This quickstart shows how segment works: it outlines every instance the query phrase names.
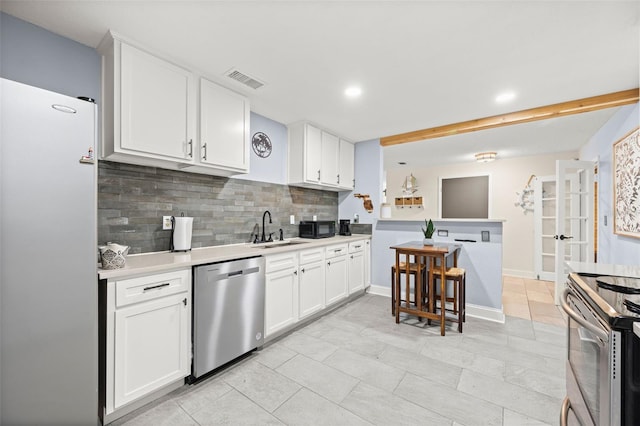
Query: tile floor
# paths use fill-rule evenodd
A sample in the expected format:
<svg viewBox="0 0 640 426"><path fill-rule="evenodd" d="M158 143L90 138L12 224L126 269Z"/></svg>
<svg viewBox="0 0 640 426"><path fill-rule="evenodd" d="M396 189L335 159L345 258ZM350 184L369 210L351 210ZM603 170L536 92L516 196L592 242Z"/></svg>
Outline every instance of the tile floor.
<svg viewBox="0 0 640 426"><path fill-rule="evenodd" d="M507 317L506 322L502 324L467 317L463 335L456 332L454 323L448 328L446 336L440 337L438 325L429 326L405 316L401 324L396 324L390 313L389 298L367 294L256 352L235 365L196 385L184 387L117 421L113 425L261 425L270 424L305 425L556 425L564 392L565 328L554 323L547 311L538 312L535 303L549 303L543 291L548 285L505 277L505 288L525 290L528 302L518 301L520 305L529 306L529 317L523 319L524 309Z"/></svg>
<svg viewBox="0 0 640 426"><path fill-rule="evenodd" d="M503 292L502 296L503 308L505 315L532 320L538 322L562 326L566 325L566 316L560 307L554 304L554 296L555 286L554 282L507 276L503 276Z"/></svg>

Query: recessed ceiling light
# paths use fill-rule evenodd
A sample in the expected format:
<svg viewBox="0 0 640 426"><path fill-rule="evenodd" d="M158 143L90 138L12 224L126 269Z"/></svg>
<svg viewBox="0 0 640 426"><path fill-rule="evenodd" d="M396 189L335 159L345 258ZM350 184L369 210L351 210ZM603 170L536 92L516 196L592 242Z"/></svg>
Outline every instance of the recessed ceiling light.
<svg viewBox="0 0 640 426"><path fill-rule="evenodd" d="M348 87L345 91L345 95L348 97L353 98L359 97L362 93L362 89L360 87L354 86L350 86L352 87Z"/></svg>
<svg viewBox="0 0 640 426"><path fill-rule="evenodd" d="M514 99L515 97L515 92L511 91L507 92L505 92L500 94L496 96L495 101L498 103L505 103L510 101Z"/></svg>

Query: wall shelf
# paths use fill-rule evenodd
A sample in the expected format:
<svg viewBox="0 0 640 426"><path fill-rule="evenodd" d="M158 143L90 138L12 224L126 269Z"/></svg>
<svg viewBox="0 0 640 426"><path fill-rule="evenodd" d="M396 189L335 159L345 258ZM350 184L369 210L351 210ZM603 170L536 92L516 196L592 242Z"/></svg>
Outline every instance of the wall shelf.
<svg viewBox="0 0 640 426"><path fill-rule="evenodd" d="M419 196L417 197L396 197L394 204L397 207L402 208L407 207L412 208L414 207L419 208L423 208L423 197Z"/></svg>

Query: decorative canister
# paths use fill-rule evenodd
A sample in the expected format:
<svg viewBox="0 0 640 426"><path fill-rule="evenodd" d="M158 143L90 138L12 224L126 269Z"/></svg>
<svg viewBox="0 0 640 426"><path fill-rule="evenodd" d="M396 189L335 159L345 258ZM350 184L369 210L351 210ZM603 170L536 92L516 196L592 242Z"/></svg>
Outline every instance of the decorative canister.
<svg viewBox="0 0 640 426"><path fill-rule="evenodd" d="M105 246L100 246L99 248L102 265L102 269L119 269L124 267L126 262L125 256L126 256L129 250L129 246L120 245L115 243L108 242Z"/></svg>

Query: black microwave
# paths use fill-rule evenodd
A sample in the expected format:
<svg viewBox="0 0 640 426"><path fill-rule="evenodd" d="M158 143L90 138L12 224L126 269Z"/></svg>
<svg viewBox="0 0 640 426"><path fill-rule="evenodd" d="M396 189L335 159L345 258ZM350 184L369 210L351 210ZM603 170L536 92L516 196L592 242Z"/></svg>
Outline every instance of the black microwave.
<svg viewBox="0 0 640 426"><path fill-rule="evenodd" d="M301 221L299 225L299 238L311 238L315 239L322 238L326 238L335 236L335 221Z"/></svg>

